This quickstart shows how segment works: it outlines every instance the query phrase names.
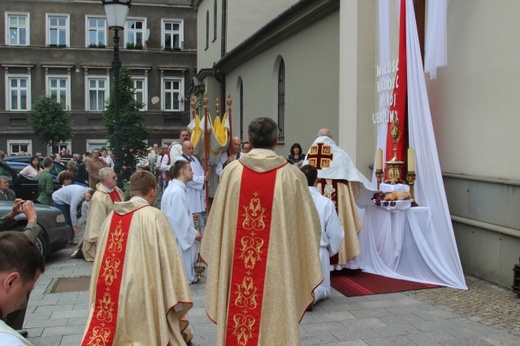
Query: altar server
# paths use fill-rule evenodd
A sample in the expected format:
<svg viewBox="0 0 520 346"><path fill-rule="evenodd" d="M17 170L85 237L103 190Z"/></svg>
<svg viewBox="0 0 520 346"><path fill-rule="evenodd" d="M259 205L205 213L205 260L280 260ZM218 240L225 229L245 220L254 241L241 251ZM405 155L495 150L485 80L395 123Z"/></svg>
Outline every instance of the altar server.
<svg viewBox="0 0 520 346"><path fill-rule="evenodd" d="M318 212L321 226L321 236L319 253L322 266L323 278L323 282L315 289L314 293L315 303L330 296L331 292L330 277L330 257L335 255L340 248L344 238L344 231L332 201L321 194L316 187L318 181L316 168L310 165L306 165L300 169L306 176L310 192Z"/></svg>
<svg viewBox="0 0 520 346"><path fill-rule="evenodd" d="M198 255L199 243L202 236L194 227L193 217L189 207L187 188L187 183L192 180L193 172L189 162L182 160L178 160L170 167L170 176L174 178L168 182L168 185L163 194L161 200L161 209L166 215L174 233L184 266L189 285L198 281L194 271L194 265Z"/></svg>

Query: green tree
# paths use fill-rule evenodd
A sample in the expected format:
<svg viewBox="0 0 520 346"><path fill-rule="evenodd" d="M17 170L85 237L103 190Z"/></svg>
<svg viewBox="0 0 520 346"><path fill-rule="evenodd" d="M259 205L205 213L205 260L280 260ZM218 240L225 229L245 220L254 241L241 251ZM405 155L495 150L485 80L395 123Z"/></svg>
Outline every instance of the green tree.
<svg viewBox="0 0 520 346"><path fill-rule="evenodd" d="M32 105L32 110L28 112L30 125L41 143L49 145L52 147L64 141L70 140L73 136L70 112L66 111L61 104L57 102L54 98L43 95Z"/></svg>
<svg viewBox="0 0 520 346"><path fill-rule="evenodd" d="M135 92L128 68L122 68L120 72L119 81L119 107L120 129L120 140L122 160L122 164L135 168L136 160L140 157L147 156L147 142L151 133L151 129L144 124L142 113L140 111L144 106L144 104L135 100L134 96ZM114 149L114 98L111 96L108 100L103 115L103 122L106 129L112 152ZM111 95L114 95L114 82L111 87L112 90Z"/></svg>

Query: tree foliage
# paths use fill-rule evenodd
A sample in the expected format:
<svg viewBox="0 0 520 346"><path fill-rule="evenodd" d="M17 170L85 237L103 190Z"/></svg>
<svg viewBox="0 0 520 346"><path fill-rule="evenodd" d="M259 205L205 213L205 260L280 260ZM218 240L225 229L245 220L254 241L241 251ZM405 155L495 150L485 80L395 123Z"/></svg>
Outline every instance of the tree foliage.
<svg viewBox="0 0 520 346"><path fill-rule="evenodd" d="M71 139L73 135L70 112L66 111L61 104L51 97L43 95L32 105L32 110L28 112L30 125L41 143L49 145L52 147L57 144Z"/></svg>
<svg viewBox="0 0 520 346"><path fill-rule="evenodd" d="M152 130L144 124L142 113L140 111L144 106L144 104L135 100L134 97L135 92L128 68L124 68L120 70L119 83L119 107L120 129L120 139L122 162L135 168L137 158L147 156L147 141ZM106 129L112 152L114 149L114 83L112 83L111 90L111 96L108 100L103 115L103 122Z"/></svg>

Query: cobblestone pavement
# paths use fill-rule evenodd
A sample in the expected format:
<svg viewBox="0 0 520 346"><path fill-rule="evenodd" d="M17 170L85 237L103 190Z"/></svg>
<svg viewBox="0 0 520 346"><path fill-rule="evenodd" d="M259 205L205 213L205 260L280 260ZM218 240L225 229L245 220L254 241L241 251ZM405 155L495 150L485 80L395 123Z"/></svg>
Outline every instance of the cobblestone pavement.
<svg viewBox="0 0 520 346"><path fill-rule="evenodd" d="M520 345L520 299L508 289L469 276L465 278L469 289L465 291L446 288L438 288L416 291L353 297L346 297L334 289L331 297L315 305L313 311L306 314L300 325L301 344L306 346L315 345L354 346L409 345L446 346L474 345L515 346ZM75 278L91 275L92 263L81 260L69 260L70 248L56 253L48 259L45 271L31 294L24 327L30 333L28 338L35 346L80 345L88 314L88 288L74 290L70 292L56 293L51 289L58 278ZM215 344L216 326L206 317L205 306L206 279L190 287L194 305L188 315L195 336L191 346L211 346Z"/></svg>
<svg viewBox="0 0 520 346"><path fill-rule="evenodd" d="M466 276L467 291L449 288L442 288L412 291L407 292L409 296L414 296L424 301L430 301L443 306L449 310L456 311L470 319L491 326L501 326L510 330L515 334L520 335L520 298L510 289L505 288L471 276Z"/></svg>

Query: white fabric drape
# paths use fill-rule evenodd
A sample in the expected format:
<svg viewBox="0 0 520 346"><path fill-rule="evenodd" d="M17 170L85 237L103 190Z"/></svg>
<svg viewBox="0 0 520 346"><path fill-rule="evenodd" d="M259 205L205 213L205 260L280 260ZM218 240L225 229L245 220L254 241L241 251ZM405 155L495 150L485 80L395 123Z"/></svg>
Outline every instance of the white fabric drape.
<svg viewBox="0 0 520 346"><path fill-rule="evenodd" d="M431 80L436 78L437 67L447 66L447 10L449 0L429 0L428 2L426 35L425 42L425 72L430 74Z"/></svg>
<svg viewBox="0 0 520 346"><path fill-rule="evenodd" d="M357 265L367 271L390 277L426 282L461 289L467 289L459 257L444 188L433 129L417 32L415 15L412 0L406 0L406 28L408 91L408 106L409 146L415 148L415 163L417 178L415 185L415 198L421 207L427 208L427 220L423 220L421 214L410 212L406 219L414 238L404 236L409 242L412 238L414 242L414 259L409 258L410 253L406 248L411 248L410 244L392 244L402 249L400 256L389 261L379 261L376 267L363 259L363 257L375 255L388 259L388 255L381 254L381 248L369 248L378 245L374 242L368 247L361 250L367 252L355 261ZM377 142L384 149L386 141L386 124L380 124ZM381 212L392 213L385 210L372 211L376 208L367 208L364 212L364 218L375 220ZM385 15L389 16L387 1L380 0L380 18ZM375 236L364 225L359 238ZM381 41L386 38L385 34L380 37ZM386 26L386 18L381 25ZM400 224L404 223L401 215ZM380 42L380 47L385 47ZM384 126L384 131L380 130Z"/></svg>
<svg viewBox="0 0 520 346"><path fill-rule="evenodd" d="M379 0L379 60L380 65L391 63L390 56L390 33L389 10L389 0ZM377 143L376 148L381 148L383 151L382 157L386 158L387 123L382 123L378 125L377 132ZM389 107L386 105L380 105L378 111L384 114L388 111ZM388 90L379 95L380 98L386 98L391 94L392 90ZM373 183L373 186L377 186L377 181L375 175L375 168L374 168L371 179ZM374 167L378 164L376 163L377 157L374 157Z"/></svg>

